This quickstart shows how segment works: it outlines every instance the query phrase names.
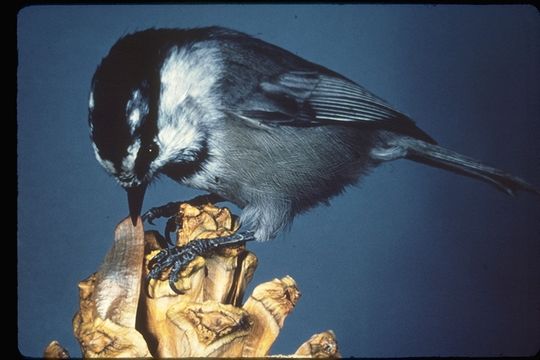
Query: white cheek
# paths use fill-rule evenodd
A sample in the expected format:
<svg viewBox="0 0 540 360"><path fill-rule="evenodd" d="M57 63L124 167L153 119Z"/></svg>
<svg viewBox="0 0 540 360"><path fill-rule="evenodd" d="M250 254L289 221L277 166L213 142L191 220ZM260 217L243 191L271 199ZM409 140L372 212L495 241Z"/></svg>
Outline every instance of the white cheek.
<svg viewBox="0 0 540 360"><path fill-rule="evenodd" d="M154 170L170 162L181 161L192 161L203 145L205 136L200 130L200 124L219 119L220 114L217 110L221 101L216 91L216 84L223 67L217 46L210 41L187 48L173 48L164 63L160 73L161 84L158 117L158 126L160 130L156 139L160 148L160 155L151 166Z"/></svg>
<svg viewBox="0 0 540 360"><path fill-rule="evenodd" d="M198 138L197 130L192 126L186 125L179 128L171 126L167 126L159 132L158 140L162 148L165 147L170 148L181 149L186 148L195 143Z"/></svg>
<svg viewBox="0 0 540 360"><path fill-rule="evenodd" d="M191 161L190 156L193 156L197 151L201 149L202 145L203 136L195 127L185 123L183 127L177 128L171 125L167 126L160 131L156 140L160 149L160 154L154 161L152 164L152 170L155 171L159 168L170 162L181 161Z"/></svg>
<svg viewBox="0 0 540 360"><path fill-rule="evenodd" d="M199 100L211 96L211 90L214 86L217 80L217 75L220 71L221 67L218 53L216 48L209 44L207 46L198 48L192 47L188 48L174 49L164 63L161 72L161 90L160 109L166 113L173 113L182 102L189 97Z"/></svg>

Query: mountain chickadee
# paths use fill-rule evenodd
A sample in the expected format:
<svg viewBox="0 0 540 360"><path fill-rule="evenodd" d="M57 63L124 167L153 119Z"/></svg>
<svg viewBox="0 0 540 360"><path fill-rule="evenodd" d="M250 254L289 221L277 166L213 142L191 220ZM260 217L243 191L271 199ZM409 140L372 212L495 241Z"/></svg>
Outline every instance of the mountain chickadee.
<svg viewBox="0 0 540 360"><path fill-rule="evenodd" d="M517 190L539 192L523 180L441 147L409 118L358 84L324 67L307 61L283 49L239 32L219 27L192 29L151 29L124 36L114 45L98 67L93 78L89 102L90 134L97 160L127 192L130 215L135 225L140 213L146 186L157 176L163 174L181 183L230 201L242 208L241 223L249 231L215 241L212 246L255 239L261 241L273 238L299 214L340 193L377 165L392 160L405 158L485 181L510 194ZM183 265L198 253L206 251L200 241L189 248L167 249L156 257L150 277L156 277L165 267L172 266L171 278L175 278ZM151 220L156 213L151 213L146 217Z"/></svg>

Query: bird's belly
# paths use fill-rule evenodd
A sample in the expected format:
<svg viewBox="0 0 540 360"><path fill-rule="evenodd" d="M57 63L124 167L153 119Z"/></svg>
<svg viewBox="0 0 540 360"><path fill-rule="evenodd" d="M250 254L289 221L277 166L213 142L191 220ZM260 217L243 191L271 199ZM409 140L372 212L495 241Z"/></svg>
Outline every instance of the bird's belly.
<svg viewBox="0 0 540 360"><path fill-rule="evenodd" d="M338 194L348 185L355 183L363 172L368 170L373 164L369 155L369 150L373 141L373 132L358 129L321 127L303 128L288 127L284 126L266 131L254 129L248 131L244 128L229 132L223 139L228 141L220 146L224 149L218 178L219 182L213 185L215 191L241 206L258 203L263 199L268 202L288 203L294 213L303 211Z"/></svg>

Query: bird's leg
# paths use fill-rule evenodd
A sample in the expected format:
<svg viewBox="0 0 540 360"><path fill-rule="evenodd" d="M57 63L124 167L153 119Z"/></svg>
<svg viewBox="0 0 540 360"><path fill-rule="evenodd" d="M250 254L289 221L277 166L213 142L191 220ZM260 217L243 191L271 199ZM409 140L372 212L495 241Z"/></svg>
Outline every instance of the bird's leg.
<svg viewBox="0 0 540 360"><path fill-rule="evenodd" d="M201 195L187 201L171 202L161 206L151 208L146 212L142 216L142 220L154 225L153 221L158 218L167 217L169 218L175 216L181 203L188 203L193 206L198 206L203 205L209 203L216 203L226 201L225 199L220 196L216 194L207 194L205 195Z"/></svg>
<svg viewBox="0 0 540 360"><path fill-rule="evenodd" d="M176 288L174 284L179 278L180 272L192 261L198 256L206 255L218 248L226 246L239 244L248 241L255 240L254 231L247 231L224 237L220 237L212 239L204 239L194 240L183 246L164 249L160 251L157 255L152 258L148 264L149 273L146 277L146 289L148 289L148 282L152 279L159 279L161 275L166 269L171 268L169 276L169 284L172 290L176 293L181 294L181 291Z"/></svg>
<svg viewBox="0 0 540 360"><path fill-rule="evenodd" d="M170 237L170 233L176 231L176 221L175 216L177 215L180 204L187 203L193 206L198 206L210 203L214 203L227 201L217 194L207 194L198 196L187 201L171 202L161 206L152 208L150 209L142 215L142 220L154 225L153 220L164 217L168 218L164 231L165 237L168 244L173 244Z"/></svg>

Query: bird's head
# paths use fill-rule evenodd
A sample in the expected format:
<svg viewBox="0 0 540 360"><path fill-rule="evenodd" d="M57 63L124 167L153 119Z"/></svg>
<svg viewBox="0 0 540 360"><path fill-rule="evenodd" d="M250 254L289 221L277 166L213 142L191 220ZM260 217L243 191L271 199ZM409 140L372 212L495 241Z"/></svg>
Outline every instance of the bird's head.
<svg viewBox="0 0 540 360"><path fill-rule="evenodd" d="M175 98L174 93L183 90L176 87L171 89L163 84L164 69L174 47L167 47L157 29L129 35L121 39L114 45L98 67L93 77L89 101L89 118L90 134L96 158L103 167L127 191L130 215L134 225L141 211L146 188L156 176L176 166L187 168L190 163L200 160L199 156L204 147L204 135L185 109L186 102L164 103L163 97Z"/></svg>

